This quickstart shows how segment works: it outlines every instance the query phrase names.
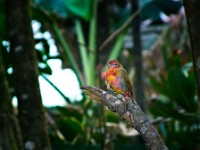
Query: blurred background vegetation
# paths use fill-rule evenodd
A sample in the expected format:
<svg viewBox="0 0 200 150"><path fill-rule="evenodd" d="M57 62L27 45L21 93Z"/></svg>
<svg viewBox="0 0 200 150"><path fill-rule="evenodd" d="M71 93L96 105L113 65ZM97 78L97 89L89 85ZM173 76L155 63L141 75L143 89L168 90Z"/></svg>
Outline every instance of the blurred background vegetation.
<svg viewBox="0 0 200 150"><path fill-rule="evenodd" d="M57 55L50 55L50 44L44 36L34 37L35 47L35 52L37 56L39 75L45 79L63 98L66 102L65 106L45 107L45 115L48 125L48 133L52 149L134 149L147 149L144 142L139 135L117 116L99 104L90 100L83 94L81 101L72 100L63 93L48 77L53 73L48 61L56 59L62 61L62 69L69 68L73 70L79 82L80 86L87 85L92 85L107 89L101 78L101 73L108 60L113 59L118 59L130 74L130 78L133 82L135 72L134 67L134 62L135 56L133 50L135 43L133 43L132 24L129 24L114 37L110 42L105 45L101 45L112 33L124 25L135 11L131 5L131 0L36 0L32 0L30 9L32 16L32 23L36 22L40 25L37 32L42 34L49 32L56 45ZM145 96L145 111L150 119L158 130L169 149L200 149L200 116L198 106L198 101L192 62L191 51L185 16L182 5L180 1L164 0L143 0L139 2L139 9L141 36L143 71L143 89ZM10 45L8 39L6 20L6 13L5 0L0 0L0 50L3 60L0 65L3 65L9 85L9 91L12 97L16 97L16 91L13 82L12 62L10 56ZM17 107L12 107L13 113L12 115L17 116L18 112ZM6 104L1 102L1 112L3 112ZM49 99L49 101L56 101L56 99Z"/></svg>

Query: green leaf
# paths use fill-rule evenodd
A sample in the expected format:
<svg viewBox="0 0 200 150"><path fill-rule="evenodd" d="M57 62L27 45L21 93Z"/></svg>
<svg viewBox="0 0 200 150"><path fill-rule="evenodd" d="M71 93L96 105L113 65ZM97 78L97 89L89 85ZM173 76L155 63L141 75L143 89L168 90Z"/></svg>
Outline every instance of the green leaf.
<svg viewBox="0 0 200 150"><path fill-rule="evenodd" d="M52 14L55 14L61 17L67 17L68 15L65 9L64 2L64 0L35 0L35 3L40 7L43 9L47 10L48 11Z"/></svg>
<svg viewBox="0 0 200 150"><path fill-rule="evenodd" d="M108 122L119 123L120 120L118 116L114 113L108 110L106 110L106 117Z"/></svg>
<svg viewBox="0 0 200 150"><path fill-rule="evenodd" d="M126 35L125 33L127 32L123 32L121 33L120 33L116 40L111 52L109 55L108 62L110 60L117 59L119 56L122 49L123 43L124 43L124 39Z"/></svg>
<svg viewBox="0 0 200 150"><path fill-rule="evenodd" d="M147 19L151 19L155 21L161 20L160 19L160 17L161 9L155 1L148 1L150 2L146 2L142 7L141 12L141 19L142 21Z"/></svg>
<svg viewBox="0 0 200 150"><path fill-rule="evenodd" d="M172 14L173 13L178 13L179 9L183 6L182 5L181 1L167 0L154 0L160 8L162 11L168 15Z"/></svg>
<svg viewBox="0 0 200 150"><path fill-rule="evenodd" d="M61 30L59 29L57 24L56 23L52 23L51 26L52 29L58 42L61 46L63 49L63 53L69 61L73 70L77 76L79 83L80 81L80 86L83 85L83 81L81 75L80 70L70 49L69 48L68 43L67 43Z"/></svg>
<svg viewBox="0 0 200 150"><path fill-rule="evenodd" d="M64 0L64 6L65 6L67 11L73 15L75 15L83 18L87 20L89 20L92 16L92 8L93 4L92 6L93 1L91 0Z"/></svg>
<svg viewBox="0 0 200 150"><path fill-rule="evenodd" d="M167 47L164 43L162 46L162 47L161 51L162 49L162 54L164 62L165 68L168 69L169 67L169 59Z"/></svg>
<svg viewBox="0 0 200 150"><path fill-rule="evenodd" d="M167 83L165 75L161 74L159 75L159 79L156 77L152 77L154 76L150 77L151 86L152 85L157 91L158 92L162 95L166 95L164 96L169 97L168 92L168 87L166 86L167 84L165 83Z"/></svg>
<svg viewBox="0 0 200 150"><path fill-rule="evenodd" d="M178 13L179 9L183 6L182 5L180 1L166 0L145 0L139 3L141 3L141 9L142 7L141 14L141 19L143 20L150 19L154 21L159 21L161 20L160 15L161 13L165 13L166 15L175 14L173 13Z"/></svg>
<svg viewBox="0 0 200 150"><path fill-rule="evenodd" d="M200 123L197 121L200 116L200 114L198 113L194 113L182 112L179 110L177 105L173 102L167 101L163 101L161 96L160 98L149 106L149 109L152 114L157 117L159 117L161 116L165 118L170 118L174 120L176 120L180 122L186 126L191 127L196 124L197 125Z"/></svg>
<svg viewBox="0 0 200 150"><path fill-rule="evenodd" d="M177 66L179 68L182 66L180 56L176 55L172 57L174 65L175 66Z"/></svg>
<svg viewBox="0 0 200 150"><path fill-rule="evenodd" d="M64 120L64 121L66 125L67 123L68 127L71 127L69 128L75 132L75 133L80 134L85 140L86 138L86 134L84 130L81 125L81 121L80 123L76 118L71 117L69 119L69 117Z"/></svg>
<svg viewBox="0 0 200 150"><path fill-rule="evenodd" d="M57 105L56 110L59 111L59 114L65 116L66 118L66 116L70 117L74 117L75 118L79 121L82 121L83 115L81 112L81 109L79 107L75 107L75 106L71 108L69 107L65 108L67 107L62 107L58 106Z"/></svg>
<svg viewBox="0 0 200 150"><path fill-rule="evenodd" d="M172 117L176 116L177 112L177 111L174 107L172 102L168 101L162 101L162 99L158 99L158 100L149 106L149 110L154 116L159 117L161 116L166 118L171 117Z"/></svg>
<svg viewBox="0 0 200 150"><path fill-rule="evenodd" d="M90 66L88 62L89 62L88 52L86 46L85 39L84 37L82 28L81 23L79 20L76 20L75 23L75 27L77 36L78 42L82 44L79 44L80 54L82 61L83 68L84 72L84 75L87 83L88 85L90 80L91 80L90 76L90 72L91 70Z"/></svg>
<svg viewBox="0 0 200 150"><path fill-rule="evenodd" d="M195 93L195 86L193 82L192 84L193 79L193 75L192 75L188 77L185 76L180 68L174 67L172 68L170 68L166 82L167 90L167 94L171 100L175 101L179 105L186 110L190 112L196 112L197 110L197 104L194 99Z"/></svg>

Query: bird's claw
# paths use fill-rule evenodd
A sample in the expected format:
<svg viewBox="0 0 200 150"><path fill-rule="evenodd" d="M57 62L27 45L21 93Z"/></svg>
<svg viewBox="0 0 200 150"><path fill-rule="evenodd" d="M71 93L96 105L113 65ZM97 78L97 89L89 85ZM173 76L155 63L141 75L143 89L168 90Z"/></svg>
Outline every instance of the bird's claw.
<svg viewBox="0 0 200 150"><path fill-rule="evenodd" d="M114 95L114 92L112 90L108 90L107 93L113 95Z"/></svg>

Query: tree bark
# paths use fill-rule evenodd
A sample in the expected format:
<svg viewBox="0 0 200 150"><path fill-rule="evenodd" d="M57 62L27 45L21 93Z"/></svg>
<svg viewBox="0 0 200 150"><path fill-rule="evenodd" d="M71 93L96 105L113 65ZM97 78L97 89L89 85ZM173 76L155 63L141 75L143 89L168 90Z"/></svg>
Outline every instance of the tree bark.
<svg viewBox="0 0 200 150"><path fill-rule="evenodd" d="M140 18L138 13L137 16L133 19L132 26L133 41L134 45L133 50L134 61L135 73L135 89L134 87L136 100L140 100L138 101L137 101L139 105L144 112L146 112L146 105L144 93L143 73L143 67L142 50L141 37L140 22ZM138 0L132 0L132 9L133 13L134 13L139 11L139 7Z"/></svg>
<svg viewBox="0 0 200 150"><path fill-rule="evenodd" d="M22 148L22 142L21 135L18 129L19 129L15 115L14 115L11 103L11 95L9 91L9 87L7 79L3 62L2 51L2 45L0 44L0 139L0 150L21 150ZM0 40L0 42L1 44L2 42L2 40ZM14 132L17 131L19 132Z"/></svg>
<svg viewBox="0 0 200 150"><path fill-rule="evenodd" d="M47 128L45 120L41 97L39 88L38 77L38 73L36 55L34 48L34 43L32 30L31 25L31 15L30 0L19 0L15 1L11 0L7 0L6 3L7 18L8 35L10 43L10 49L11 57L13 68L14 73L13 74L14 79L15 91L18 101L18 114L20 126L23 138L23 145L25 149L35 149L39 150L46 149L50 149L50 145L49 140L47 134Z"/></svg>
<svg viewBox="0 0 200 150"><path fill-rule="evenodd" d="M112 95L98 88L90 86L86 87L82 87L82 88L89 97L101 103L106 106L112 111L118 114L122 118L126 120L130 125L138 131L144 140L148 148L152 150L168 150L168 148L166 147L157 131L140 108L136 101L129 98L124 102L120 99L118 99Z"/></svg>
<svg viewBox="0 0 200 150"><path fill-rule="evenodd" d="M183 0L183 4L185 9L187 20L188 27L190 38L191 45L192 51L193 62L194 70L195 75L196 79L197 88L199 100L200 102L200 29L199 31L200 25L200 19L199 21L200 15L200 10L199 12L200 6L200 0Z"/></svg>

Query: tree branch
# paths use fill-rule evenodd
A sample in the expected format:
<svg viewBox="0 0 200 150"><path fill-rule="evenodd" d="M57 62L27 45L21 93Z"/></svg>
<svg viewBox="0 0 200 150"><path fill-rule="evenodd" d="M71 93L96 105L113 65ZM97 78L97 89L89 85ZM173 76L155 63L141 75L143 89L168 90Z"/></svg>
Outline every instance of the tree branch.
<svg viewBox="0 0 200 150"><path fill-rule="evenodd" d="M138 10L129 17L131 18L127 18L129 19L118 29L111 34L100 46L99 51L102 51L107 44L108 46L108 42L109 43L115 38L124 30L129 26L134 18L139 14L139 10Z"/></svg>
<svg viewBox="0 0 200 150"><path fill-rule="evenodd" d="M148 148L152 150L168 150L168 149L162 140L156 129L154 127L143 112L135 100L131 100L130 98L125 99L128 101L124 102L120 99L98 88L91 86L87 86L85 87L81 87L82 90L91 98L99 102L108 107L108 109L120 115L121 118L125 119L128 123L129 124L138 131L144 140Z"/></svg>

